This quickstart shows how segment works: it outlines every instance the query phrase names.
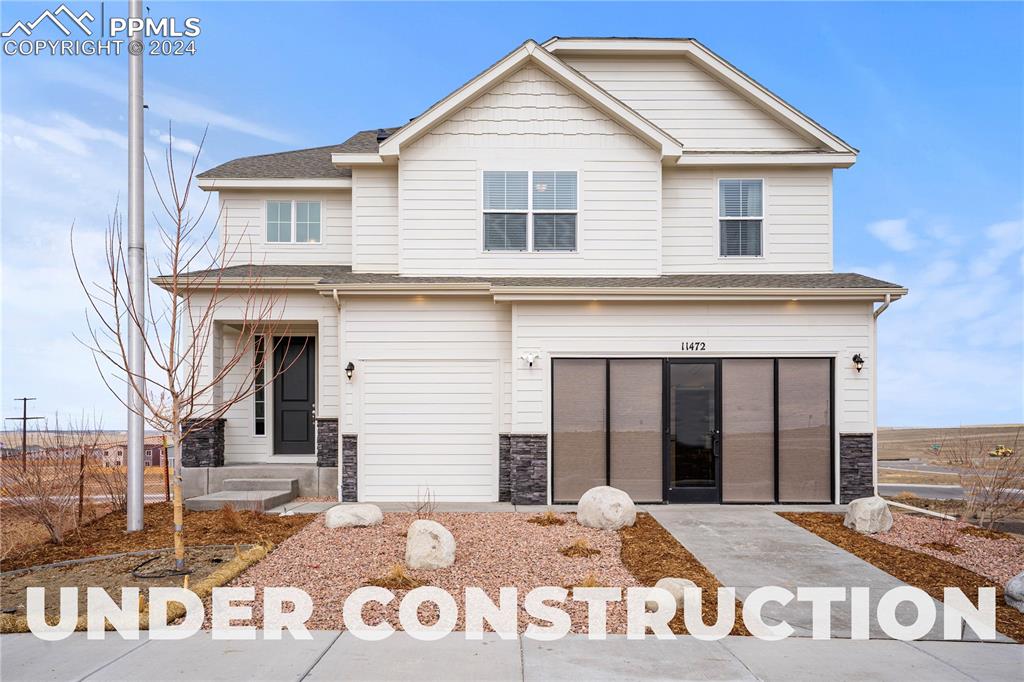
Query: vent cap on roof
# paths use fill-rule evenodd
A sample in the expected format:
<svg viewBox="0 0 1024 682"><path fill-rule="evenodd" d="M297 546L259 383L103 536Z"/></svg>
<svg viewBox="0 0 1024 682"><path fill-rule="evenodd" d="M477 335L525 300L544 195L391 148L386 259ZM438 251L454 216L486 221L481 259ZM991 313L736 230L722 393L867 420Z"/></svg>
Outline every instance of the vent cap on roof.
<svg viewBox="0 0 1024 682"><path fill-rule="evenodd" d="M382 142L387 139L391 134L383 128L378 128L376 135L376 140L378 144Z"/></svg>

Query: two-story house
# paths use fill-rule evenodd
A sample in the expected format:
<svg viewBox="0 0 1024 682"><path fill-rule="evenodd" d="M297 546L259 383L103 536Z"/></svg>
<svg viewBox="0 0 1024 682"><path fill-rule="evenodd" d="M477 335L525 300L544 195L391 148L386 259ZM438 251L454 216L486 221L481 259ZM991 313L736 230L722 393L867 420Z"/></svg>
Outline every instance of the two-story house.
<svg viewBox="0 0 1024 682"><path fill-rule="evenodd" d="M643 502L844 502L873 492L878 315L907 289L859 274L833 272L833 171L854 165L858 151L693 39L554 38L543 44L528 41L402 127L360 131L342 144L236 159L200 174L200 187L219 194L222 240L243 242L246 259L222 272L241 281L257 270L262 284L287 296L281 319L299 343L285 346L272 326L252 352L287 370L186 445L182 453L190 492L213 490L233 464L285 465L314 477L343 500L414 500L427 494L440 501L574 502L588 488L609 483ZM218 343L232 344L232 305L221 306Z"/></svg>

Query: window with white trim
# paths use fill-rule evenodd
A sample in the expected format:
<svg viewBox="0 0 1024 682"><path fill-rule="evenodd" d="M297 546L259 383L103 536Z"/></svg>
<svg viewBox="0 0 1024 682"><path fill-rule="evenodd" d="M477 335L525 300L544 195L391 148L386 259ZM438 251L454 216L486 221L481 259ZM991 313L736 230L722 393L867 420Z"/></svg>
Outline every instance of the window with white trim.
<svg viewBox="0 0 1024 682"><path fill-rule="evenodd" d="M759 179L720 179L719 187L720 257L746 256L751 257L763 256L763 223L764 219L763 200L763 181Z"/></svg>
<svg viewBox="0 0 1024 682"><path fill-rule="evenodd" d="M483 176L483 201L484 251L576 251L577 245L578 182L576 171L484 171Z"/></svg>
<svg viewBox="0 0 1024 682"><path fill-rule="evenodd" d="M266 242L271 243L319 243L321 239L321 202L304 200L267 200L266 205Z"/></svg>
<svg viewBox="0 0 1024 682"><path fill-rule="evenodd" d="M266 388L265 384L266 368L266 359L265 336L259 335L254 337L254 390L253 395L254 417L254 436L266 436Z"/></svg>

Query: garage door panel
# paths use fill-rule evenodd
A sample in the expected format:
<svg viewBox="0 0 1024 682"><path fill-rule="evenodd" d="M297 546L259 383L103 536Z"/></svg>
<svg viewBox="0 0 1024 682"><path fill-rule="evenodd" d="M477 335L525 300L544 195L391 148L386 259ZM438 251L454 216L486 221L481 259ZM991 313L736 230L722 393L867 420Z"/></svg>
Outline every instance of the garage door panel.
<svg viewBox="0 0 1024 682"><path fill-rule="evenodd" d="M361 376L359 455L359 499L373 501L422 499L428 493L435 500L488 501L496 499L499 402L498 395L499 361L424 360L420 361L364 361Z"/></svg>

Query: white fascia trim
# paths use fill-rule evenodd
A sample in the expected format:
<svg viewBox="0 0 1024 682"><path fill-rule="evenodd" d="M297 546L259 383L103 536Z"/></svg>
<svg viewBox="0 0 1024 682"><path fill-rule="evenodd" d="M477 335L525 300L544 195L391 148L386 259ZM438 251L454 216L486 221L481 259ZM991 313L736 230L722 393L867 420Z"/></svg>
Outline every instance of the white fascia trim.
<svg viewBox="0 0 1024 682"><path fill-rule="evenodd" d="M386 160L400 157L401 144L415 140L495 84L499 82L526 63L532 61L553 77L582 96L595 106L653 146L661 150L662 156L677 157L682 153L682 145L668 134L585 77L550 54L535 42L530 40L392 135L380 145L379 156Z"/></svg>
<svg viewBox="0 0 1024 682"><path fill-rule="evenodd" d="M756 166L779 165L824 166L836 168L848 168L856 163L857 155L850 153L827 152L823 153L799 151L791 152L754 153L734 152L711 152L707 153L695 152L684 152L676 162L677 166Z"/></svg>
<svg viewBox="0 0 1024 682"><path fill-rule="evenodd" d="M838 301L881 301L887 294L894 300L906 293L906 289L778 289L746 288L726 289L676 288L670 289L630 288L612 289L608 288L547 290L541 289L536 290L494 287L492 291L495 301L507 302L595 300L614 301L724 301L774 300L796 302L817 300Z"/></svg>
<svg viewBox="0 0 1024 682"><path fill-rule="evenodd" d="M607 54L624 53L671 54L688 55L729 84L750 96L763 107L785 120L793 126L837 152L856 154L857 150L728 62L694 39L656 40L617 40L556 38L545 43L544 47L552 53L600 53Z"/></svg>
<svg viewBox="0 0 1024 682"><path fill-rule="evenodd" d="M263 178L257 179L235 178L199 178L196 184L205 191L216 191L224 189L351 189L352 183L351 178Z"/></svg>
<svg viewBox="0 0 1024 682"><path fill-rule="evenodd" d="M383 157L376 153L332 153L332 162L335 166L344 167L348 167L362 165L382 165L386 162Z"/></svg>

